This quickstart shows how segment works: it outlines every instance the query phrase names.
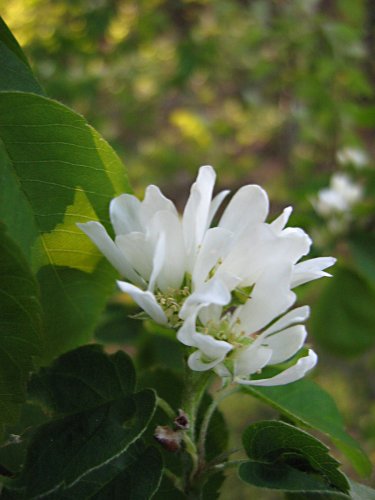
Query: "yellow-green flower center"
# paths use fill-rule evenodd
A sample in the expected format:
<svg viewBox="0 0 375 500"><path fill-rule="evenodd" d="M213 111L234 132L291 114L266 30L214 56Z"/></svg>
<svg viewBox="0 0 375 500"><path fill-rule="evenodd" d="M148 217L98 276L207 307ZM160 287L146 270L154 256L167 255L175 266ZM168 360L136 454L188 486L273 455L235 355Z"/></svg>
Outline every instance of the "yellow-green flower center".
<svg viewBox="0 0 375 500"><path fill-rule="evenodd" d="M182 323L182 321L179 317L179 313L182 306L184 302L191 292L190 287L186 286L180 289L175 289L169 288L166 292L156 291L155 296L157 301L162 308L168 320L169 325L175 328L179 327Z"/></svg>

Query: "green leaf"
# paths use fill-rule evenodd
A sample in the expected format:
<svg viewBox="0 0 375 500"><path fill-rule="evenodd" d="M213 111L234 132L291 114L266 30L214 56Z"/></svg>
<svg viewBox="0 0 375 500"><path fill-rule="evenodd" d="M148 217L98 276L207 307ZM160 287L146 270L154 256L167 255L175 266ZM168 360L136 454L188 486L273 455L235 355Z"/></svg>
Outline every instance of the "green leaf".
<svg viewBox="0 0 375 500"><path fill-rule="evenodd" d="M333 353L348 356L358 355L365 352L375 344L375 310L373 306L375 302L375 292L364 279L350 269L342 267L335 271L335 278L327 284L313 310L311 321L311 331L322 346Z"/></svg>
<svg viewBox="0 0 375 500"><path fill-rule="evenodd" d="M53 419L37 429L31 440L25 464L20 475L11 487L29 499L53 493L65 494L64 490L69 488L86 476L120 457L143 434L152 418L156 404L154 392L149 389L133 394L135 379L133 366L128 356L123 351L111 356L105 355L98 346L91 345L83 347L64 355L49 368L42 369L32 380L30 388L31 396L50 409ZM132 457L124 457L121 463L112 463L113 467L130 464ZM104 476L111 475L113 471L110 466L111 472L102 471Z"/></svg>
<svg viewBox="0 0 375 500"><path fill-rule="evenodd" d="M151 499L158 488L161 480L162 472L162 462L161 455L155 447L145 447L140 440L129 447L127 451L106 465L88 474L70 488L62 492L53 493L44 497L47 500L70 500L73 498L79 499L106 500Z"/></svg>
<svg viewBox="0 0 375 500"><path fill-rule="evenodd" d="M185 357L185 350L183 345L176 340L176 335L175 331L161 327L159 329L159 325L152 325L152 330L150 327L149 322L145 322L145 328L147 333L142 335L139 350L138 358L139 364L142 369L146 369L155 366L163 366L174 371L183 371L185 364L184 355Z"/></svg>
<svg viewBox="0 0 375 500"><path fill-rule="evenodd" d="M373 287L375 287L375 235L368 233L366 234L358 234L352 237L350 241L350 245L358 273Z"/></svg>
<svg viewBox="0 0 375 500"><path fill-rule="evenodd" d="M288 492L290 493L286 493L285 498L287 500L343 500L347 500L352 498L348 494L340 493L328 493L324 492L320 493L316 492L312 493L292 493Z"/></svg>
<svg viewBox="0 0 375 500"><path fill-rule="evenodd" d="M176 417L177 415L177 411L181 406L182 396L184 388L184 383L181 374L172 370L161 367L153 367L149 369L140 371L139 377L138 388L152 388L157 392L158 396L167 401L172 408L176 411Z"/></svg>
<svg viewBox="0 0 375 500"><path fill-rule="evenodd" d="M249 393L276 409L289 419L298 424L312 428L324 433L330 437L333 442L351 461L359 473L363 475L370 475L372 466L370 461L357 442L349 435L345 431L343 420L332 397L317 384L308 379L304 379L284 386L264 387L249 387L243 388L244 392Z"/></svg>
<svg viewBox="0 0 375 500"><path fill-rule="evenodd" d="M95 338L104 343L127 344L136 344L141 338L143 322L138 319L131 318L131 316L139 312L139 307L134 304L129 305L123 301L117 300L108 304L105 310L101 316L95 330Z"/></svg>
<svg viewBox="0 0 375 500"><path fill-rule="evenodd" d="M273 421L262 421L249 426L245 431L243 437L243 443L247 454L250 460L242 464L239 469L239 474L242 480L256 486L285 491L304 492L347 492L349 488L348 480L338 469L339 463L328 454L328 448L320 441L303 431L283 422Z"/></svg>
<svg viewBox="0 0 375 500"><path fill-rule="evenodd" d="M350 487L350 491L347 495L342 493L327 493L319 494L315 493L311 494L292 494L290 493L286 495L286 500L337 500L343 499L358 500L375 500L375 490L364 485L357 483L353 481L349 480Z"/></svg>
<svg viewBox="0 0 375 500"><path fill-rule="evenodd" d="M108 209L110 200L115 196L129 189L123 165L108 144L78 115L59 103L36 95L12 92L0 92L0 140L0 175L4 187L4 196L0 201L0 216L6 227L8 235L20 248L39 278L46 322L46 343L44 359L48 360L57 354L89 339L99 314L114 283L115 272L103 260L102 256L86 235L76 227L76 223L91 220L101 220L108 228ZM65 324L69 317L69 326Z"/></svg>
<svg viewBox="0 0 375 500"><path fill-rule="evenodd" d="M375 490L365 485L360 484L351 480L349 482L351 487L350 490L350 498L353 500L375 500Z"/></svg>
<svg viewBox="0 0 375 500"><path fill-rule="evenodd" d="M27 448L34 430L40 425L48 421L49 417L45 414L40 406L32 403L26 403L22 405L20 419L14 424L5 426L5 440L0 446L0 475L12 477L19 473L25 460L26 456Z"/></svg>
<svg viewBox="0 0 375 500"><path fill-rule="evenodd" d="M146 388L150 388L156 391L157 395L168 403L175 412L176 417L178 414L178 410L181 406L182 397L184 389L184 384L181 375L171 370L159 367L154 367L147 370L140 370L139 381L137 385L138 390ZM155 413L152 421L144 435L144 439L149 443L155 443L154 432L157 426L164 425L174 428L173 418L166 414L162 409L158 407ZM163 457L163 461L166 468L172 471L179 477L183 474L182 459L176 459L176 454L169 452L160 446L158 447Z"/></svg>
<svg viewBox="0 0 375 500"><path fill-rule="evenodd" d="M128 355L121 351L109 356L103 354L102 347L98 345L91 345L82 347L63 355L54 362L51 367L43 368L36 374L32 378L29 385L29 393L31 398L47 406L54 415L67 415L79 411L94 408L101 404L130 395L135 391L136 376L133 364Z"/></svg>
<svg viewBox="0 0 375 500"><path fill-rule="evenodd" d="M208 428L206 446L205 445L206 453L205 460L210 461L222 453L227 450L229 435L225 420L221 412L217 409L215 409ZM204 415L213 399L207 392L203 397L198 413L197 420L197 428L199 432Z"/></svg>
<svg viewBox="0 0 375 500"><path fill-rule="evenodd" d="M202 500L215 500L220 498L220 491L223 484L225 480L225 476L223 472L219 472L210 476L203 486L202 488L201 497Z"/></svg>
<svg viewBox="0 0 375 500"><path fill-rule="evenodd" d="M183 492L176 488L172 481L168 477L164 475L161 482L160 486L154 497L153 496L154 500L186 500L186 496Z"/></svg>
<svg viewBox="0 0 375 500"><path fill-rule="evenodd" d="M44 355L46 362L57 353L67 351L88 341L97 323L97 319L104 306L105 300L114 290L114 273L109 264L103 258L90 274L80 270L57 266L44 266L37 274L41 290L41 299L45 312L45 330L48 335Z"/></svg>
<svg viewBox="0 0 375 500"><path fill-rule="evenodd" d="M4 228L0 224L0 423L0 434L4 424L17 422L21 406L24 400L29 373L33 366L33 356L39 355L42 347L41 314L41 308L39 300L39 292L37 283L33 276L25 259L17 247L4 233Z"/></svg>
<svg viewBox="0 0 375 500"><path fill-rule="evenodd" d="M0 90L15 90L35 93L43 95L44 93L40 85L35 78L33 74L26 58L16 40L1 17L0 18L0 65L1 69L0 78Z"/></svg>

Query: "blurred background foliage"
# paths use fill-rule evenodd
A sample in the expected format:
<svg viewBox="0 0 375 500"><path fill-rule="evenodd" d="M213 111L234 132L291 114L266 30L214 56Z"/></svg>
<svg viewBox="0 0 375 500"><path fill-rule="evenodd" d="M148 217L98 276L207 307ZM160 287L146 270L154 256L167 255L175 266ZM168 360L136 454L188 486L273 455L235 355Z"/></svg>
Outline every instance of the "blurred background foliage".
<svg viewBox="0 0 375 500"><path fill-rule="evenodd" d="M317 379L336 398L349 426L375 460L374 346L375 342L375 164L374 160L375 92L375 3L371 0L77 0L0 0L2 15L24 49L48 95L82 113L114 147L125 161L134 190L141 195L146 184L155 183L181 207L186 199L187 189L201 164L211 164L217 169L219 187L236 188L245 183L258 183L267 189L272 201L272 215L291 203L295 209L291 224L303 226L314 238L316 255L334 255L340 261L333 272L338 278L302 288L300 300L316 301L309 328L322 360L317 371ZM160 356L166 359L166 337L160 334L160 350L157 343L151 346L142 338L137 346L134 323L123 339L124 310L130 306L117 297L105 313L98 328L98 338L117 344L127 343L140 352L140 366L155 364ZM327 187L334 172L343 172L360 187L361 197L343 211L319 210L319 190ZM231 423L239 429L244 427L245 402L230 403L226 414Z"/></svg>

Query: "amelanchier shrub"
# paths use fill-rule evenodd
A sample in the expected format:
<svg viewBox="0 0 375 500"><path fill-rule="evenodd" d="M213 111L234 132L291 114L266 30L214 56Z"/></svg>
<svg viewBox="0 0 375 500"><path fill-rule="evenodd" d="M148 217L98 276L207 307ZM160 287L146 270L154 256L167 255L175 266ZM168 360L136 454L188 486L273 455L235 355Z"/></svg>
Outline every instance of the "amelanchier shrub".
<svg viewBox="0 0 375 500"><path fill-rule="evenodd" d="M4 499L209 499L218 498L227 468L237 467L240 480L251 485L285 492L288 498L374 498L374 491L347 478L325 443L308 433L311 428L325 435L347 456L359 474L368 475L372 465L358 444L345 432L342 419L331 397L315 383L302 377L317 363L317 354L305 346L308 306L295 307L294 287L324 276L336 259L329 257L306 259L312 241L301 228L286 227L291 207L268 223L268 195L257 185L242 186L233 196L220 217L216 216L229 192L223 191L212 198L216 172L209 166L201 167L182 215L156 186L148 186L143 202L131 194L123 165L110 147L83 118L61 104L47 98L32 73L25 57L4 22L0 27L0 175L2 180L0 250L1 297L0 410L2 429L0 460ZM109 355L91 339L109 295L113 295L116 278L119 290L131 296L141 309L137 322L124 321L123 329L136 329L140 340L132 358L122 350ZM217 406L225 398L239 392L261 400L279 412L281 419L254 422L244 430L242 448L234 450L228 448L228 428Z"/></svg>

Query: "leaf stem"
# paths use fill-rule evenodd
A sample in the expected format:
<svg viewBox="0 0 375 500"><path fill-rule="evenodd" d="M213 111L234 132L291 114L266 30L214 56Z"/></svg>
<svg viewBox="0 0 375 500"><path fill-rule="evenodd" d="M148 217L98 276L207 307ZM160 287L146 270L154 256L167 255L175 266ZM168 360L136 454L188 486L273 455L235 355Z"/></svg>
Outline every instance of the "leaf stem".
<svg viewBox="0 0 375 500"><path fill-rule="evenodd" d="M208 469L212 468L217 465L224 461L225 461L232 455L243 451L243 448L238 448L227 451L226 451L217 456L208 463L207 462L206 468Z"/></svg>
<svg viewBox="0 0 375 500"><path fill-rule="evenodd" d="M158 396L157 395L156 402L157 406L164 411L165 414L173 420L176 416L176 413L169 404L168 402Z"/></svg>
<svg viewBox="0 0 375 500"><path fill-rule="evenodd" d="M218 470L223 470L231 467L235 467L238 465L249 462L249 459L240 459L236 460L228 461L217 464L212 468Z"/></svg>
<svg viewBox="0 0 375 500"><path fill-rule="evenodd" d="M164 471L165 476L168 478L179 491L183 492L183 485L181 480L182 479L177 476L171 471L169 469L165 468Z"/></svg>

